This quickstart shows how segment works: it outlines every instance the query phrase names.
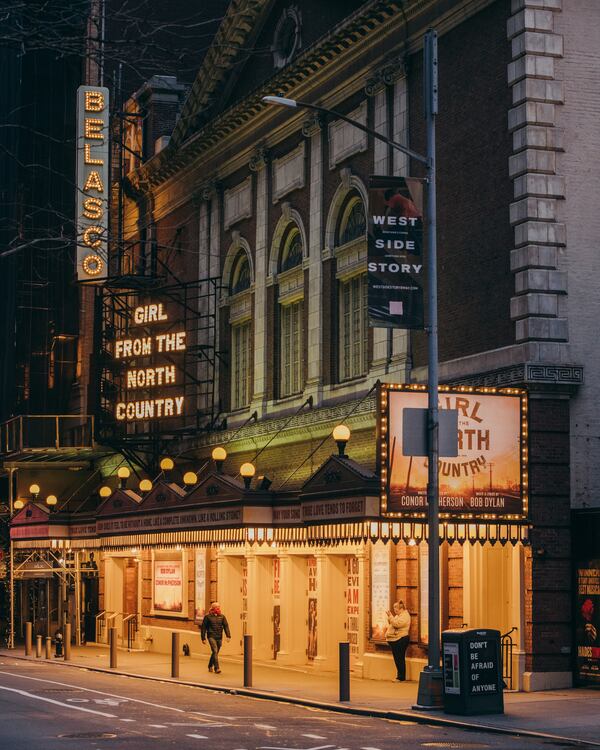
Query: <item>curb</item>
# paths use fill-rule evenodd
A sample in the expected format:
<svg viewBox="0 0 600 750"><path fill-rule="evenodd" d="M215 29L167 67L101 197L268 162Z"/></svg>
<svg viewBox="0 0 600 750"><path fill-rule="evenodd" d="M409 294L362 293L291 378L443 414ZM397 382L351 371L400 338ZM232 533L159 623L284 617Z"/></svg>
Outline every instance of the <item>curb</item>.
<svg viewBox="0 0 600 750"><path fill-rule="evenodd" d="M49 660L13 654L2 650L0 657L18 659L43 664L52 664L92 672L123 676L143 680L174 684L228 694L292 704L340 713L416 723L473 731L479 731L495 734L565 742L584 747L600 747L600 743L569 737L523 729L481 724L446 718L433 714L399 710L395 711L361 706L353 706L263 691L244 687L236 688L172 678L152 676L61 660Z"/></svg>

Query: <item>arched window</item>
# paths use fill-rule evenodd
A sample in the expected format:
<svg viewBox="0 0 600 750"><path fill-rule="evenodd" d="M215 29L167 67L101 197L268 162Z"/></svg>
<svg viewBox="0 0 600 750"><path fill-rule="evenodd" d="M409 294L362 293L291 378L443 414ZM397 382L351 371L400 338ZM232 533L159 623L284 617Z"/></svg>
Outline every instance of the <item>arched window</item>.
<svg viewBox="0 0 600 750"><path fill-rule="evenodd" d="M229 293L231 298L230 303L230 314L234 316L231 321L230 334L230 346L231 382L230 386L231 406L232 410L242 409L250 403L250 375L252 367L251 362L251 337L252 333L251 322L247 317L239 318L235 314L240 305L245 305L244 298L235 298L241 293L249 289L251 285L251 273L249 259L245 250L241 249L234 261L233 268L230 279Z"/></svg>
<svg viewBox="0 0 600 750"><path fill-rule="evenodd" d="M286 271L298 266L302 263L303 254L302 239L298 226L292 225L284 238L282 251L280 258L280 272Z"/></svg>
<svg viewBox="0 0 600 750"><path fill-rule="evenodd" d="M364 263L353 261L354 269L352 273L345 273L338 278L338 379L342 381L363 376L367 373L368 332L367 275ZM366 219L363 199L357 191L352 190L347 196L341 208L337 228L336 257L339 269L341 261L345 259L347 268L348 259L357 256L366 258ZM359 246L357 251L356 244L348 245L362 239L365 246Z"/></svg>
<svg viewBox="0 0 600 750"><path fill-rule="evenodd" d="M366 234L366 219L364 205L361 197L357 195L353 195L347 202L341 213L338 234L338 244L342 245L358 239L365 238Z"/></svg>
<svg viewBox="0 0 600 750"><path fill-rule="evenodd" d="M234 269L231 277L230 290L229 289L231 295L237 294L250 288L251 282L250 267L247 256L245 251L242 251L238 256L235 262Z"/></svg>
<svg viewBox="0 0 600 750"><path fill-rule="evenodd" d="M303 280L302 271L303 249L302 237L299 227L292 222L283 234L278 271L283 272L297 269L298 277L294 276L286 282L287 288L283 295L280 287L279 299L279 397L286 397L301 392L303 387L303 329L304 325L303 304L303 293L298 293L302 288Z"/></svg>

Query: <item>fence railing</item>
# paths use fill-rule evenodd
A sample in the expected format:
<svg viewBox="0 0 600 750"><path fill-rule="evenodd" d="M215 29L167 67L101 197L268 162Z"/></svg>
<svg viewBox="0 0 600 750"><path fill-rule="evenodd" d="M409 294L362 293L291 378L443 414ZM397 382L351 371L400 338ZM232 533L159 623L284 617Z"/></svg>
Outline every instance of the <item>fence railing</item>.
<svg viewBox="0 0 600 750"><path fill-rule="evenodd" d="M0 424L0 455L4 455L26 451L57 450L92 448L94 444L94 415L21 415L10 419Z"/></svg>
<svg viewBox="0 0 600 750"><path fill-rule="evenodd" d="M501 636L502 675L506 689L513 690L513 653L514 643L511 634L519 629L515 625L511 630Z"/></svg>
<svg viewBox="0 0 600 750"><path fill-rule="evenodd" d="M130 614L123 618L123 626L126 630L127 646L128 650L132 649L138 629L138 618L137 614Z"/></svg>

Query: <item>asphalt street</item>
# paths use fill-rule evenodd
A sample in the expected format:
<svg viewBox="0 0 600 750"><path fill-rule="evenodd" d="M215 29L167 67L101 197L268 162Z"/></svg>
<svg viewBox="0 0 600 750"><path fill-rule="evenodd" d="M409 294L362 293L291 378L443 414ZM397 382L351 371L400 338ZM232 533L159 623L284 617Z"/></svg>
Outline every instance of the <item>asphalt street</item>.
<svg viewBox="0 0 600 750"><path fill-rule="evenodd" d="M494 748L528 750L585 746L566 742L495 734L343 714L177 685L67 668L49 663L26 662L5 658L0 661L0 748L8 750L53 749L57 748L146 750L153 748L190 748L226 750L396 750L400 748L447 748L459 750Z"/></svg>

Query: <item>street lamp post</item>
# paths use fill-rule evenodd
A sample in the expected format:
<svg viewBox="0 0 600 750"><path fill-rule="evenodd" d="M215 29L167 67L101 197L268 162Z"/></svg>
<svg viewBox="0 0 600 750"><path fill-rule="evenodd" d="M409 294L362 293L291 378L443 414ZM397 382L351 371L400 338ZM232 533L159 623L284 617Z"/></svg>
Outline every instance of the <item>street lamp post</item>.
<svg viewBox="0 0 600 750"><path fill-rule="evenodd" d="M439 487L438 464L439 451L438 380L437 264L436 213L435 117L438 111L437 100L438 91L437 78L437 33L430 29L424 37L424 113L426 121L427 140L426 155L420 154L333 110L310 103L277 96L266 96L262 98L263 102L287 107L312 110L344 121L426 166L427 200L427 243L429 255L427 286L429 320L427 328L428 340L428 490L429 580L428 664L419 677L418 706L425 708L440 707L442 699L439 638L440 634L439 587Z"/></svg>

